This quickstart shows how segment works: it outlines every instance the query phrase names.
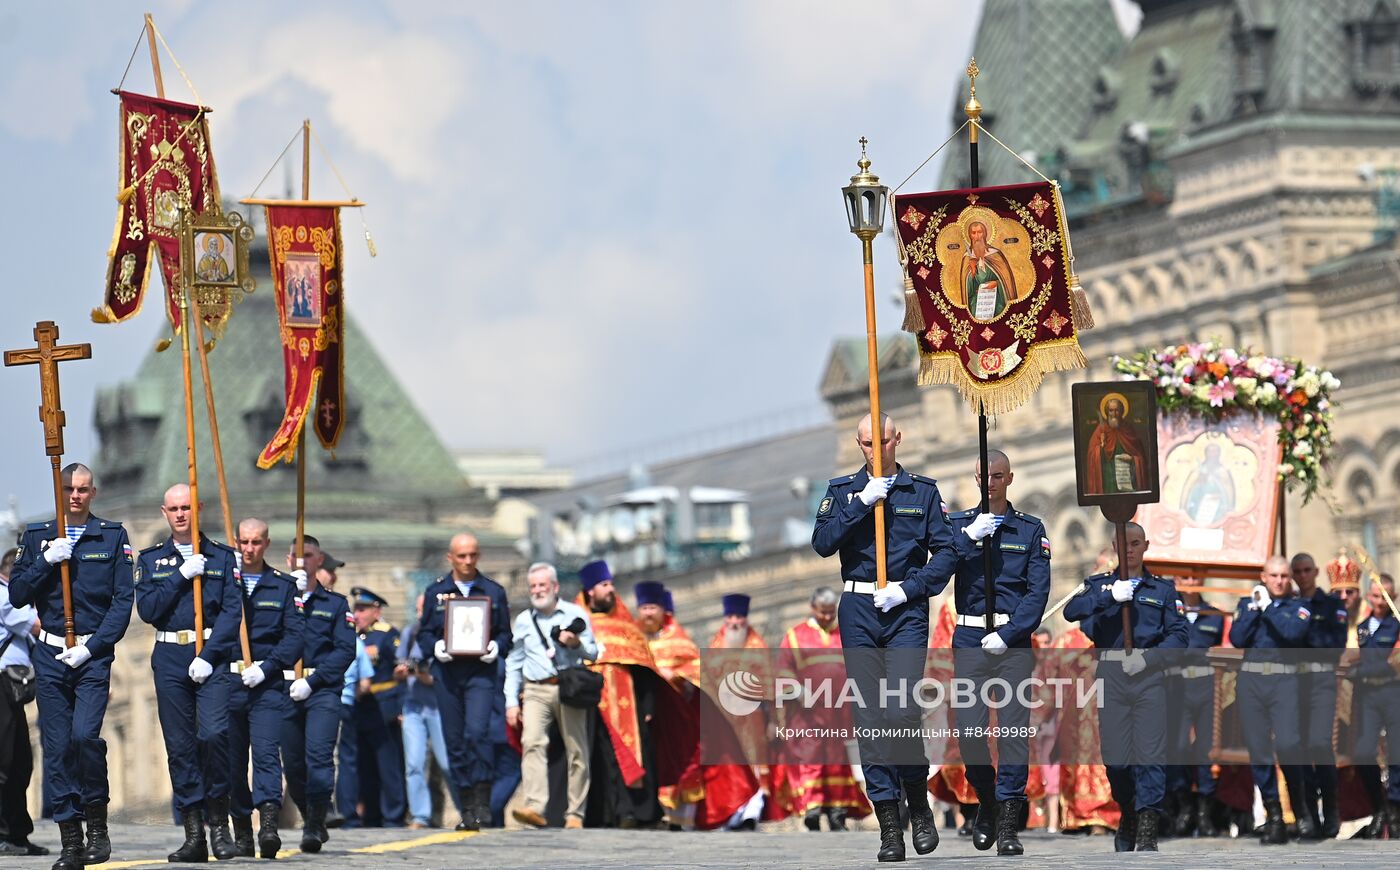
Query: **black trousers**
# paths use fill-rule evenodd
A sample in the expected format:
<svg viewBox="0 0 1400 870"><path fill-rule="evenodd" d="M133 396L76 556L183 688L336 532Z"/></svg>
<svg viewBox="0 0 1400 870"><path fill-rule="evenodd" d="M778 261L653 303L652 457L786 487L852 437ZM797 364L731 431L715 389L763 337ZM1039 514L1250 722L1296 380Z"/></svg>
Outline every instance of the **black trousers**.
<svg viewBox="0 0 1400 870"><path fill-rule="evenodd" d="M0 672L0 840L18 843L25 842L34 829L32 820L27 809L27 792L33 773L33 758L25 706L15 702L7 677Z"/></svg>

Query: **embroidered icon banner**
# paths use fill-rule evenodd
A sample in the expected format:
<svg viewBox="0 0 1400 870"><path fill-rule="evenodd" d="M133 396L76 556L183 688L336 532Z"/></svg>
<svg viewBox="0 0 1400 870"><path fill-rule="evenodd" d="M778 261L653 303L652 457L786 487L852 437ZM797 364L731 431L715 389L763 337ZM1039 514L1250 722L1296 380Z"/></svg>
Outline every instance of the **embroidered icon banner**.
<svg viewBox="0 0 1400 870"><path fill-rule="evenodd" d="M92 309L92 320L111 324L129 319L141 310L153 260L158 253L166 294L166 314L175 333L180 330L179 286L181 261L179 231L180 207L189 207L199 214L218 202L219 192L205 113L197 106L121 91L119 112L120 162L119 206L112 244L109 250L103 307Z"/></svg>
<svg viewBox="0 0 1400 870"><path fill-rule="evenodd" d="M326 450L336 447L344 423L342 254L338 207L300 205L290 200L286 204L266 207L270 256L284 357L286 403L282 424L258 457L258 466L267 469L279 461L291 461L296 455L298 438L308 415L313 415L313 429Z"/></svg>
<svg viewBox="0 0 1400 870"><path fill-rule="evenodd" d="M921 355L919 384L954 384L977 412L993 415L1012 411L1030 398L1046 372L1082 368L1087 364L1077 342L1075 299L1071 292L1066 222L1061 201L1052 183L1037 183L895 196L894 217L906 273L906 330L916 335Z"/></svg>

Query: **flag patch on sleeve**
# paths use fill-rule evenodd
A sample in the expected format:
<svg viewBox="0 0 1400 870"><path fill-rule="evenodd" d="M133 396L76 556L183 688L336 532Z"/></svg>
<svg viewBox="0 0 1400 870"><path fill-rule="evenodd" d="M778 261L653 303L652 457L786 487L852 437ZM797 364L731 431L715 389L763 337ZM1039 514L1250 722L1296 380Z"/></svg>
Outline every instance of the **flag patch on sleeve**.
<svg viewBox="0 0 1400 870"><path fill-rule="evenodd" d="M1298 618L1305 620L1309 619L1311 615L1309 610L1304 607L1299 607L1298 612Z"/></svg>
<svg viewBox="0 0 1400 870"><path fill-rule="evenodd" d="M1047 537L1041 537L1041 547L1043 555L1050 558L1051 552L1051 545Z"/></svg>
<svg viewBox="0 0 1400 870"><path fill-rule="evenodd" d="M133 560L133 552L132 547L128 544L123 544L123 553L127 563L131 563Z"/></svg>

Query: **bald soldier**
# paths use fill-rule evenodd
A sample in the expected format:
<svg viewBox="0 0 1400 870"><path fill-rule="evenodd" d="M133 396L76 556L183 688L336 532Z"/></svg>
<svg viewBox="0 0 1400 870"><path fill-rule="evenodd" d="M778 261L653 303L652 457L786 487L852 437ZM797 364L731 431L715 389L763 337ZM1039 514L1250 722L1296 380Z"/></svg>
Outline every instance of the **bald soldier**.
<svg viewBox="0 0 1400 870"><path fill-rule="evenodd" d="M496 695L504 692L498 684L496 660L509 651L511 635L509 603L503 587L477 570L481 547L474 535L463 533L452 538L447 555L451 570L426 589L419 618L418 644L424 660L432 659L431 668L450 765L450 783L459 792L462 817L457 830L476 830L491 823L490 799L494 765L494 737L488 732ZM455 598L482 598L490 602L490 637L485 655L454 655L446 650L445 621L448 601Z"/></svg>
<svg viewBox="0 0 1400 870"><path fill-rule="evenodd" d="M172 863L207 862L210 850L220 861L237 855L228 826L231 764L229 758L229 682L213 676L236 658L242 605L235 551L201 534L196 555L192 533L193 505L189 486L178 484L167 489L160 509L172 533L163 542L140 552L134 577L136 606L140 618L156 628L152 659L159 717L166 749L175 805L184 829L185 843L168 857ZM202 576L203 649L196 655L194 579ZM261 684L266 676L256 663L239 674L245 687ZM210 838L203 831L205 808L209 812Z"/></svg>

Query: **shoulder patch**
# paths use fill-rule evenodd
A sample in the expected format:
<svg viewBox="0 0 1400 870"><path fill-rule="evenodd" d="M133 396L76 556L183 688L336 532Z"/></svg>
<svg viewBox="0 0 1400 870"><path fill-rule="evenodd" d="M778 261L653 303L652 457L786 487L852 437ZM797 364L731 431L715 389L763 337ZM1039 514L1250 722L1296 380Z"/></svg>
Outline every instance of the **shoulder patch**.
<svg viewBox="0 0 1400 870"><path fill-rule="evenodd" d="M1300 606L1297 612L1298 618L1305 620L1309 619L1311 614L1309 610L1305 607Z"/></svg>
<svg viewBox="0 0 1400 870"><path fill-rule="evenodd" d="M1040 540L1042 553L1047 558L1051 556L1051 545L1048 537L1042 536Z"/></svg>
<svg viewBox="0 0 1400 870"><path fill-rule="evenodd" d="M817 516L824 516L830 514L833 504L833 498L829 496L823 498L818 509Z"/></svg>
<svg viewBox="0 0 1400 870"><path fill-rule="evenodd" d="M375 622L371 628L372 631L382 631L386 632L392 629L392 627L387 621L379 620Z"/></svg>

